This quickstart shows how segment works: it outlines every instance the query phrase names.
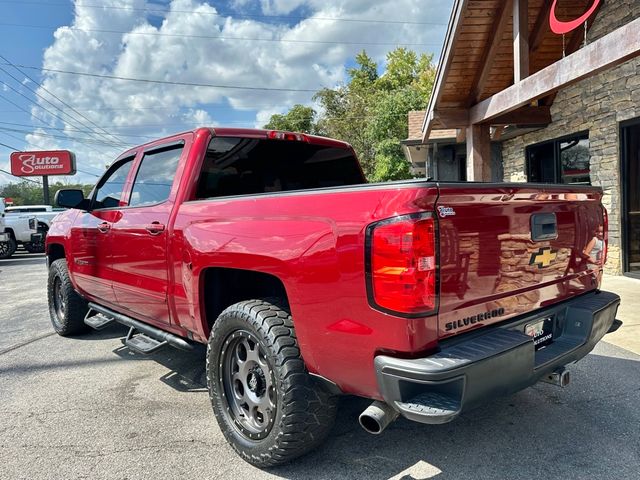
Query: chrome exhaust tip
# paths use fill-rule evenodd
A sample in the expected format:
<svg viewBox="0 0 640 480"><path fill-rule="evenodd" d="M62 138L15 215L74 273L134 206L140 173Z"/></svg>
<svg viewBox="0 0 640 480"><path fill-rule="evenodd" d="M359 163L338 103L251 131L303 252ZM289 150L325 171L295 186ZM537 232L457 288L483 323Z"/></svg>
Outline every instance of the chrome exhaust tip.
<svg viewBox="0 0 640 480"><path fill-rule="evenodd" d="M569 371L568 371L563 368L561 368L547 375L541 379L543 382L555 385L563 388L570 384L570 375Z"/></svg>
<svg viewBox="0 0 640 480"><path fill-rule="evenodd" d="M371 434L377 435L382 433L387 426L397 419L399 413L387 404L379 401L374 401L369 407L360 414L359 419L359 423L364 430Z"/></svg>

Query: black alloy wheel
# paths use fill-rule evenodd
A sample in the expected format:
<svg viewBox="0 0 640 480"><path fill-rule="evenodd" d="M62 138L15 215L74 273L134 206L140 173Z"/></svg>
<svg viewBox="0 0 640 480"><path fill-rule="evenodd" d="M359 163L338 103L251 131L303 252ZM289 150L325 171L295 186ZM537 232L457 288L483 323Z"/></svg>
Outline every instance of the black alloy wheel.
<svg viewBox="0 0 640 480"><path fill-rule="evenodd" d="M226 338L221 354L222 361L219 368L220 389L224 394L228 407L227 413L232 421L246 438L252 440L258 440L266 437L270 431L275 417L277 403L273 370L269 364L263 349L254 335L247 331L241 330L233 333Z"/></svg>

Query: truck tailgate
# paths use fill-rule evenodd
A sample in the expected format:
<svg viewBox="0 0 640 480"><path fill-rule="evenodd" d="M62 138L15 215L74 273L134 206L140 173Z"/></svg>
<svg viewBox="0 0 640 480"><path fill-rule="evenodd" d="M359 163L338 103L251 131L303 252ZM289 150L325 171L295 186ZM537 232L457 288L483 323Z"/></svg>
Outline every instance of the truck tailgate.
<svg viewBox="0 0 640 480"><path fill-rule="evenodd" d="M436 210L439 220L440 301L438 319L439 338L444 338L491 324L544 307L597 288L601 277L601 266L592 263L583 252L595 235L598 228L604 226L604 210L601 205L602 191L597 188L577 186L545 186L526 184L520 186L492 184L440 184ZM599 256L604 257L603 248Z"/></svg>

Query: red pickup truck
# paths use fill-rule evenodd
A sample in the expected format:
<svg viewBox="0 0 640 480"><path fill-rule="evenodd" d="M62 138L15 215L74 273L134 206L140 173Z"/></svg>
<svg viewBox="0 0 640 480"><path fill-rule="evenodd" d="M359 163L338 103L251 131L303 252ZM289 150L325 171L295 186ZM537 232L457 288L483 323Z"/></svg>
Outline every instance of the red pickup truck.
<svg viewBox="0 0 640 480"><path fill-rule="evenodd" d="M327 436L335 416L337 395L348 394L370 398L374 403L359 416L362 427L377 434L399 415L426 424L445 423L489 398L514 392L542 380L564 386L570 380L564 366L585 356L606 333L616 328L619 296L599 290L607 246L607 219L600 189L586 186L466 183L445 183L423 180L367 185L351 146L335 140L280 131L201 128L130 149L114 162L86 200L78 189L58 192L57 204L72 209L56 217L45 242L49 268L48 294L52 324L59 335L73 335L119 322L131 328L123 343L136 352L151 353L167 344L187 351L197 343L207 344L207 377L212 406L221 429L232 446L246 460L262 468L286 462L314 448Z"/></svg>

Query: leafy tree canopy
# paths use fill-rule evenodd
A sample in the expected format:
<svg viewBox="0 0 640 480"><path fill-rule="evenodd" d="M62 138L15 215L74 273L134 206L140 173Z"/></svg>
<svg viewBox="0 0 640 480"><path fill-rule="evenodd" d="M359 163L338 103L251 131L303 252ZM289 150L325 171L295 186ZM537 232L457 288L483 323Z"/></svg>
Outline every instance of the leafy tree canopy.
<svg viewBox="0 0 640 480"><path fill-rule="evenodd" d="M13 199L14 205L39 205L43 204L43 190L41 185L23 180L15 183L10 183L0 187L0 197ZM86 197L93 188L93 185L73 184L68 184L60 182L56 182L49 185L51 204L53 204L53 198L58 190L66 188L71 188L82 189Z"/></svg>
<svg viewBox="0 0 640 480"><path fill-rule="evenodd" d="M296 105L284 115L274 115L265 127L288 130L314 133L346 141L352 145L357 153L367 178L373 181L382 181L410 178L409 164L402 152L400 141L408 137L408 125L407 116L409 111L426 109L435 78L435 68L432 55L419 54L405 48L397 48L386 55L386 72L379 76L377 63L362 50L355 58L355 67L348 69L348 82L333 89L323 88L312 97L320 105L320 113L301 105Z"/></svg>
<svg viewBox="0 0 640 480"><path fill-rule="evenodd" d="M316 112L313 108L299 104L295 104L286 114L276 114L271 116L270 121L263 127L267 129L299 132L313 134L317 133L317 127L315 121Z"/></svg>

